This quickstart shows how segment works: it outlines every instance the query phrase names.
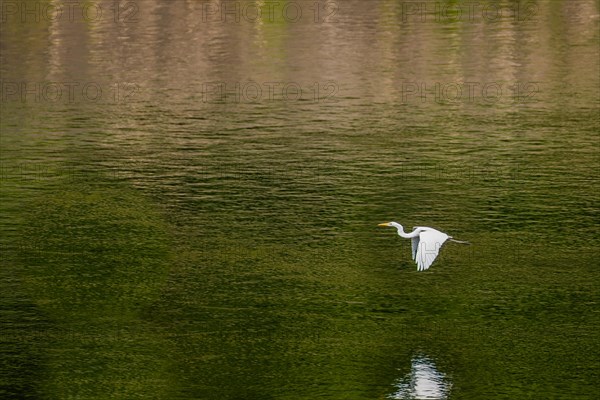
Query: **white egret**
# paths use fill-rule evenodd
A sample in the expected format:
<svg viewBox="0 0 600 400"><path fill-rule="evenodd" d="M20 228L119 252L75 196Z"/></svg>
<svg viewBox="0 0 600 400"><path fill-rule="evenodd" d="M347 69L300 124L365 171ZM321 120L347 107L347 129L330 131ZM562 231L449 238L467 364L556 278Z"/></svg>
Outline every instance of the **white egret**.
<svg viewBox="0 0 600 400"><path fill-rule="evenodd" d="M377 226L388 227L396 227L399 236L412 239L412 259L416 262L418 271L427 270L432 264L437 257L442 246L446 241L450 241L463 244L470 244L469 242L456 240L444 233L435 229L428 227L413 227L413 231L409 233L404 232L403 226L396 222L381 223Z"/></svg>

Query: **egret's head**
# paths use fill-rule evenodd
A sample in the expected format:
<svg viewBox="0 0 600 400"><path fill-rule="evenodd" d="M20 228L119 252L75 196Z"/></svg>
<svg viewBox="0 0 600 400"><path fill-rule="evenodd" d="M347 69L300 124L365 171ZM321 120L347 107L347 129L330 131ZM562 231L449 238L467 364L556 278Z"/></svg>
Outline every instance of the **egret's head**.
<svg viewBox="0 0 600 400"><path fill-rule="evenodd" d="M382 223L378 224L378 226L383 227L392 227L394 226L394 222L385 222L387 223Z"/></svg>

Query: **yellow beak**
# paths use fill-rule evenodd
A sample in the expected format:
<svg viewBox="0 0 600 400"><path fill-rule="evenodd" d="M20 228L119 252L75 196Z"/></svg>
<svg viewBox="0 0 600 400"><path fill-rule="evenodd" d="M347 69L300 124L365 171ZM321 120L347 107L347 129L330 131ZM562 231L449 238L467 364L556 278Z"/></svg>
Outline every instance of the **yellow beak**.
<svg viewBox="0 0 600 400"><path fill-rule="evenodd" d="M389 223L380 223L382 224L378 224L378 226L383 227L387 227Z"/></svg>

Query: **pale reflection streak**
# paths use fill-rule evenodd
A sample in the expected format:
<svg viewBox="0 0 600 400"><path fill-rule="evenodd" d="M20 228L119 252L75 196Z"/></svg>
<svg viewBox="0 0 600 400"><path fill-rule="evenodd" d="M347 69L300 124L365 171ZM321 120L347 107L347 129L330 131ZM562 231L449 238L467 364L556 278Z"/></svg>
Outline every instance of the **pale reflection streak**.
<svg viewBox="0 0 600 400"><path fill-rule="evenodd" d="M392 399L399 399L406 400L411 399L420 400L425 399L438 400L447 399L449 395L451 384L446 375L438 370L434 362L428 357L424 355L418 355L412 358L411 372L396 381L394 384L395 391L387 398Z"/></svg>

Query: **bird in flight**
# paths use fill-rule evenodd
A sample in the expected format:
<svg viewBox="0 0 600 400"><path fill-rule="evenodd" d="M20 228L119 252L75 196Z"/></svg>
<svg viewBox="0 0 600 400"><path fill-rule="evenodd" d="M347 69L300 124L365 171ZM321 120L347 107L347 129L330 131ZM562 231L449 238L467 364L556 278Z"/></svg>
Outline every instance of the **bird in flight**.
<svg viewBox="0 0 600 400"><path fill-rule="evenodd" d="M469 242L456 240L444 233L435 229L428 227L413 227L413 231L409 233L404 232L403 226L396 222L381 223L377 226L386 227L396 227L399 236L412 239L412 259L416 262L418 271L423 271L428 269L437 257L443 244L448 241L464 244L470 244Z"/></svg>

